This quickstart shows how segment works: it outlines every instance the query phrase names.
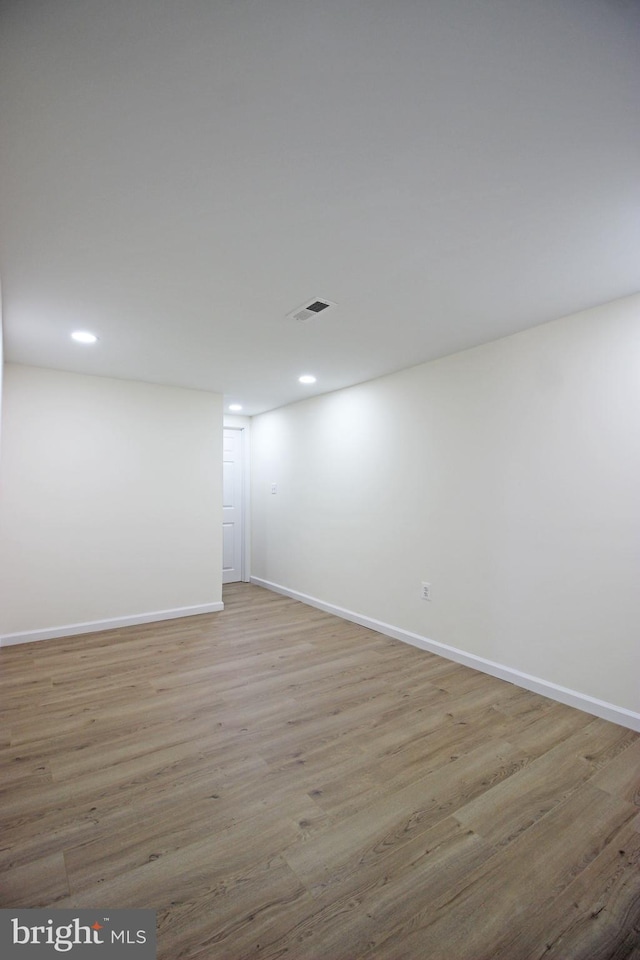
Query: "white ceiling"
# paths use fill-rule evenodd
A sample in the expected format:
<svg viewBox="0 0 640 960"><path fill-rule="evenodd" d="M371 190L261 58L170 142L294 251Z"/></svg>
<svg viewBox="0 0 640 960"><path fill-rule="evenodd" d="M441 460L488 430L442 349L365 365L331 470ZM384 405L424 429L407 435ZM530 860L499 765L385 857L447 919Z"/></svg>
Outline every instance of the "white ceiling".
<svg viewBox="0 0 640 960"><path fill-rule="evenodd" d="M6 355L8 361L217 391L252 414L469 347L640 290L640 0L40 0L2 0L0 233ZM304 325L285 315L317 296L337 302L337 308ZM76 328L93 329L101 339L95 347L79 347L68 336ZM297 376L310 371L319 379L312 388L298 385Z"/></svg>

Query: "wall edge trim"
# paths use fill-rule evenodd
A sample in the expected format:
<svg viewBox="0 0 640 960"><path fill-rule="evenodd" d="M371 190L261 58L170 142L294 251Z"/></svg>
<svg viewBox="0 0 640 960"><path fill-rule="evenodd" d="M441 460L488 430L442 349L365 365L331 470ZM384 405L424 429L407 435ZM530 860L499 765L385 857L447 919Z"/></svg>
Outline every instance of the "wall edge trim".
<svg viewBox="0 0 640 960"><path fill-rule="evenodd" d="M222 601L210 603L131 615L87 622L0 635L0 647L71 636L116 629L134 625L161 621L221 611L225 608Z"/></svg>
<svg viewBox="0 0 640 960"><path fill-rule="evenodd" d="M252 576L251 583L300 601L334 615L374 630L382 634L488 674L600 718L640 732L640 714L623 707L604 701L479 656L343 608L278 584Z"/></svg>

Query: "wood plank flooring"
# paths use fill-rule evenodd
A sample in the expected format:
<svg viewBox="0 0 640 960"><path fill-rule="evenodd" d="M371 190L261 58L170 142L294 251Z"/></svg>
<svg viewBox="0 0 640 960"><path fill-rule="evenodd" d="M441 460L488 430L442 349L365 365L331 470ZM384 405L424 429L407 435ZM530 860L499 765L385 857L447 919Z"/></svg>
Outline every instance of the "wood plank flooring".
<svg viewBox="0 0 640 960"><path fill-rule="evenodd" d="M158 910L158 958L205 960L538 960L640 960L640 735L251 585L226 586L224 613L6 648L0 651L0 907L137 907Z"/></svg>

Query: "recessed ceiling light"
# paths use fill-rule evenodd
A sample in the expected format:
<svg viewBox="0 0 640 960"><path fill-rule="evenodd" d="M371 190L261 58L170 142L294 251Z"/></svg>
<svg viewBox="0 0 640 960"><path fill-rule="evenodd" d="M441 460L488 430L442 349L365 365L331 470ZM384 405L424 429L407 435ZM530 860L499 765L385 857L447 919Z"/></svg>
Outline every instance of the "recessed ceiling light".
<svg viewBox="0 0 640 960"><path fill-rule="evenodd" d="M299 377L299 382L303 384L312 384L316 382L316 377L312 375L303 375Z"/></svg>
<svg viewBox="0 0 640 960"><path fill-rule="evenodd" d="M237 412L242 410L242 405L238 404L230 404L228 409L232 412Z"/></svg>
<svg viewBox="0 0 640 960"><path fill-rule="evenodd" d="M78 342L86 344L94 343L99 339L96 335L87 331L76 331L71 334L72 339Z"/></svg>

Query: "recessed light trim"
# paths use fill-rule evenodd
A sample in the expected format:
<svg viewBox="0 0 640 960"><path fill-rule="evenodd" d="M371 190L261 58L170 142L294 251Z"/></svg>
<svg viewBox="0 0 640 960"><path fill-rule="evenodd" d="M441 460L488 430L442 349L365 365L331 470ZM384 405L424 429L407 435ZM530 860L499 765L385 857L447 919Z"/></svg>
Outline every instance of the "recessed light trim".
<svg viewBox="0 0 640 960"><path fill-rule="evenodd" d="M309 374L305 374L298 378L300 383L305 384L312 384L316 382L316 377Z"/></svg>
<svg viewBox="0 0 640 960"><path fill-rule="evenodd" d="M238 412L242 410L242 405L235 403L229 405L229 408L228 408L230 412Z"/></svg>
<svg viewBox="0 0 640 960"><path fill-rule="evenodd" d="M74 331L71 335L71 337L74 341L85 344L91 344L97 342L98 338L96 335L88 331L78 330L80 331Z"/></svg>

